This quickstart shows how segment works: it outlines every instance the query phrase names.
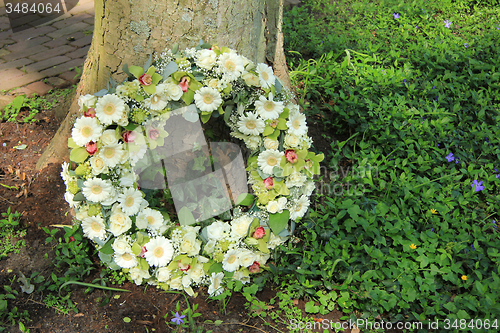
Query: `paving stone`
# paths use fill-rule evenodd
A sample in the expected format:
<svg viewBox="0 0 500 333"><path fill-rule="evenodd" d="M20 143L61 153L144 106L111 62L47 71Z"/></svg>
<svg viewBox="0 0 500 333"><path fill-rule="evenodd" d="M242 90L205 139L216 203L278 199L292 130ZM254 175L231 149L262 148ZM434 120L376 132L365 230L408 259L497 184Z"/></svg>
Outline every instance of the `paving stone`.
<svg viewBox="0 0 500 333"><path fill-rule="evenodd" d="M37 53L44 52L49 50L50 49L46 47L41 45L37 45L19 52L13 52L7 55L2 57L4 60L9 61L15 60L32 55Z"/></svg>
<svg viewBox="0 0 500 333"><path fill-rule="evenodd" d="M87 23L81 22L74 24L63 29L54 31L50 33L46 35L52 38L57 38L71 33L88 29L90 27Z"/></svg>
<svg viewBox="0 0 500 333"><path fill-rule="evenodd" d="M57 88L64 88L72 84L71 83L66 80L59 77L51 77L47 79L47 81L48 83Z"/></svg>
<svg viewBox="0 0 500 333"><path fill-rule="evenodd" d="M27 84L40 80L44 77L42 74L38 73L27 73L29 74L24 74L20 76L15 77L11 79L4 79L0 80L0 90L9 90L14 88L21 87ZM4 77L3 76L0 72L0 77Z"/></svg>
<svg viewBox="0 0 500 333"><path fill-rule="evenodd" d="M38 53L34 55L29 56L29 58L35 61L42 61L49 58L54 57L65 54L66 53L71 52L75 50L75 47L67 45L63 45L56 48L50 49L49 51Z"/></svg>
<svg viewBox="0 0 500 333"><path fill-rule="evenodd" d="M7 31L0 32L0 40L11 39L12 35L14 34L12 30L5 30Z"/></svg>
<svg viewBox="0 0 500 333"><path fill-rule="evenodd" d="M40 96L42 96L49 92L49 91L53 89L53 87L41 81L37 81L26 86L26 88L27 88L35 92Z"/></svg>
<svg viewBox="0 0 500 333"><path fill-rule="evenodd" d="M29 73L35 72L39 72L41 71L49 68L66 62L70 60L71 60L71 58L64 56L57 56L45 60L36 62L31 65L25 67L24 69Z"/></svg>
<svg viewBox="0 0 500 333"><path fill-rule="evenodd" d="M15 97L10 95L0 95L0 112L2 112L8 104L9 104L13 101Z"/></svg>
<svg viewBox="0 0 500 333"><path fill-rule="evenodd" d="M1 71L0 72L0 77L3 79L0 81L7 81L23 75L27 73L26 72L15 68L7 68Z"/></svg>
<svg viewBox="0 0 500 333"><path fill-rule="evenodd" d="M58 75L62 73L70 70L71 68L78 67L82 66L84 62L84 59L80 58L78 58L61 64L53 68L49 68L38 73L45 77L49 77Z"/></svg>
<svg viewBox="0 0 500 333"><path fill-rule="evenodd" d="M59 77L71 83L71 84L75 84L79 81L80 77L76 77L77 73L76 71L67 71L65 72L60 74Z"/></svg>
<svg viewBox="0 0 500 333"><path fill-rule="evenodd" d="M70 45L71 45L75 46L80 47L91 44L92 40L92 35L89 35L82 38L70 43Z"/></svg>
<svg viewBox="0 0 500 333"><path fill-rule="evenodd" d="M33 91L25 87L21 87L19 88L15 88L15 90L10 92L16 95L23 95L23 94L27 96L28 98L33 97L36 93Z"/></svg>
<svg viewBox="0 0 500 333"><path fill-rule="evenodd" d="M10 45L15 43L15 41L10 39L3 39L5 40L0 40L0 47L2 47L2 48L7 45Z"/></svg>
<svg viewBox="0 0 500 333"><path fill-rule="evenodd" d="M92 17L87 19L83 20L83 22L90 24L93 26L95 23L95 18L93 15Z"/></svg>
<svg viewBox="0 0 500 333"><path fill-rule="evenodd" d="M19 43L12 44L6 47L6 49L12 52L19 52L31 47L44 43L51 40L49 37L45 36L40 36L31 39L27 41L17 42Z"/></svg>
<svg viewBox="0 0 500 333"><path fill-rule="evenodd" d="M26 58L23 58L13 61L6 62L2 64L0 64L0 71L11 68L21 68L22 71L22 67L31 64L33 61L30 59Z"/></svg>
<svg viewBox="0 0 500 333"><path fill-rule="evenodd" d="M51 25L54 27L58 29L66 28L70 26L79 22L81 22L86 19L93 18L94 17L86 13L82 13L77 15L71 16L72 17L57 22Z"/></svg>
<svg viewBox="0 0 500 333"><path fill-rule="evenodd" d="M72 17L73 16L69 13L65 13L64 15L59 16L54 19L50 21L45 21L44 17L40 19L32 22L31 25L36 26L50 26L56 22Z"/></svg>
<svg viewBox="0 0 500 333"><path fill-rule="evenodd" d="M90 47L90 45L83 47L76 50L70 53L64 54L67 56L71 58L80 58L86 56Z"/></svg>
<svg viewBox="0 0 500 333"><path fill-rule="evenodd" d="M0 57L2 57L11 53L11 52L5 49L0 49Z"/></svg>
<svg viewBox="0 0 500 333"><path fill-rule="evenodd" d="M20 32L15 33L11 33L12 37L11 38L17 41L21 41L28 40L28 38L33 38L38 36L47 34L56 30L57 29L50 26L44 26L42 27L31 28Z"/></svg>
<svg viewBox="0 0 500 333"><path fill-rule="evenodd" d="M81 32L77 32L69 34L68 34L52 40L43 44L43 45L48 47L53 48L66 44L68 44L73 41L75 41L81 38L86 37L84 36L86 35ZM68 38L72 38L71 40Z"/></svg>

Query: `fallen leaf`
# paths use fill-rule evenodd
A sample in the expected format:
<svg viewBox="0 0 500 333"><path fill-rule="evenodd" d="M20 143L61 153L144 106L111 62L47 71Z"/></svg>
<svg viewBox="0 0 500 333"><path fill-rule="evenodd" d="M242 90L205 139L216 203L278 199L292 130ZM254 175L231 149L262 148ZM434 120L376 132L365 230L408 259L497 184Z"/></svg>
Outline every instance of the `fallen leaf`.
<svg viewBox="0 0 500 333"><path fill-rule="evenodd" d="M77 313L79 314L75 314L74 317L82 317L85 315L82 313Z"/></svg>
<svg viewBox="0 0 500 333"><path fill-rule="evenodd" d="M23 150L27 148L27 145L25 144L21 144L23 145L14 146L13 148L20 150Z"/></svg>

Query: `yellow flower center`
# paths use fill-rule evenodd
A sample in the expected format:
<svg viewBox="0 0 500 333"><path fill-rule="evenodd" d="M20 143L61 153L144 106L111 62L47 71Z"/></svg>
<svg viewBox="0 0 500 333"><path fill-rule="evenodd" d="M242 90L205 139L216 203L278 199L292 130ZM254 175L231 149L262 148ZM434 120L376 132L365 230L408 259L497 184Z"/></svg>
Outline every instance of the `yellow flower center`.
<svg viewBox="0 0 500 333"><path fill-rule="evenodd" d="M110 103L106 105L105 105L103 109L104 113L108 115L111 115L115 113L116 108L114 104Z"/></svg>
<svg viewBox="0 0 500 333"><path fill-rule="evenodd" d="M267 101L264 103L264 107L265 111L270 112L274 111L275 105L273 101Z"/></svg>
<svg viewBox="0 0 500 333"><path fill-rule="evenodd" d="M265 72L261 72L261 75L264 81L267 81L269 79L269 75Z"/></svg>
<svg viewBox="0 0 500 333"><path fill-rule="evenodd" d="M132 260L132 256L128 253L126 253L122 255L122 259L126 261L128 261Z"/></svg>
<svg viewBox="0 0 500 333"><path fill-rule="evenodd" d="M161 247L156 247L153 251L153 255L158 258L162 257L164 253L164 249Z"/></svg>
<svg viewBox="0 0 500 333"><path fill-rule="evenodd" d="M277 160L275 156L270 156L267 160L267 164L271 166L273 166L277 164Z"/></svg>
<svg viewBox="0 0 500 333"><path fill-rule="evenodd" d="M231 255L228 259L227 262L230 264L234 263L236 260L237 259L235 255Z"/></svg>
<svg viewBox="0 0 500 333"><path fill-rule="evenodd" d="M101 231L101 227L99 223L95 221L93 223L92 221L91 228L92 230L96 232L100 232Z"/></svg>
<svg viewBox="0 0 500 333"><path fill-rule="evenodd" d="M129 207L133 206L134 202L134 198L132 197L128 197L125 201L125 206Z"/></svg>
<svg viewBox="0 0 500 333"><path fill-rule="evenodd" d="M109 159L113 158L115 154L115 150L112 148L106 147L104 150L104 156Z"/></svg>
<svg viewBox="0 0 500 333"><path fill-rule="evenodd" d="M256 124L255 121L251 120L249 121L247 121L246 126L249 129L254 129L256 128Z"/></svg>
<svg viewBox="0 0 500 333"><path fill-rule="evenodd" d="M292 124L293 127L298 130L300 127L300 121L298 120L294 120Z"/></svg>
<svg viewBox="0 0 500 333"><path fill-rule="evenodd" d="M91 192L96 195L100 194L102 191L102 190L101 186L97 185L93 185L91 188Z"/></svg>
<svg viewBox="0 0 500 333"><path fill-rule="evenodd" d="M88 137L91 136L93 132L92 127L88 126L86 126L81 129L81 133L84 137Z"/></svg>
<svg viewBox="0 0 500 333"><path fill-rule="evenodd" d="M233 61L229 60L228 59L225 63L225 66L227 70L232 71L234 70L236 66Z"/></svg>
<svg viewBox="0 0 500 333"><path fill-rule="evenodd" d="M154 217L150 216L149 216L145 219L147 220L149 225L150 225L154 224L155 220Z"/></svg>
<svg viewBox="0 0 500 333"><path fill-rule="evenodd" d="M207 94L203 96L203 101L205 104L209 104L213 103L213 97L209 94Z"/></svg>
<svg viewBox="0 0 500 333"><path fill-rule="evenodd" d="M156 95L153 95L151 98L151 103L153 104L157 104L161 100L160 96Z"/></svg>

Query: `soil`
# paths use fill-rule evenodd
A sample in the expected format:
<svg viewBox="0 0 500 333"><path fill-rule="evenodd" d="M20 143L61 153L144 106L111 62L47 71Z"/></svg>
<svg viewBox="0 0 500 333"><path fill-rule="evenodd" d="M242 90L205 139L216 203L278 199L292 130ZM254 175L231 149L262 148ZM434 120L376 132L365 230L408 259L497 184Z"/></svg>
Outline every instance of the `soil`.
<svg viewBox="0 0 500 333"><path fill-rule="evenodd" d="M71 225L72 218L67 204L64 199L65 186L60 176L61 166L53 164L38 172L35 168L37 160L56 132L59 126L54 109L42 111L36 115L37 122L31 123L0 122L0 212L6 212L8 208L21 213L21 224L27 231L25 238L26 245L18 254L12 253L0 261L0 286L10 284L14 277L20 272L29 277L33 272L39 272L48 278L54 268L51 260L54 256L54 246L45 242L47 236L42 227L55 228L60 225ZM25 321L25 325L32 333L65 332L78 332L83 333L98 332L170 332L176 328L170 321L175 307L179 301L181 310L186 308L184 297L178 294L166 293L151 287L139 286L129 282L117 287L130 290L130 293L115 293L119 298L111 297L108 304L101 306L102 301L110 294L98 289L85 294L85 287L72 286L71 299L76 305L78 313L72 312L64 314L44 304L43 300L48 292L36 291L29 295L21 292L16 279L12 286L19 291L19 296L10 302L9 307L16 306L21 311L28 310L30 321ZM272 320L268 317L259 318L251 315L250 310L245 306L246 300L240 293L233 294L225 312L221 309L219 301L209 301L206 288L200 288L198 297L189 299L190 305L199 304L197 311L202 315L195 320L205 329L215 332L288 332L286 325L282 322ZM331 148L320 136L322 127L321 120L310 120L310 132L319 150ZM277 291L274 286L270 285L256 295L259 300L268 302L275 296ZM99 277L103 269L98 258L93 258L96 267L84 282L91 282ZM321 318L337 321L343 314L337 310ZM220 320L224 323L219 326L203 324L204 320ZM296 306L304 310L304 301L299 300ZM22 111L18 119L26 116L28 111ZM26 145L26 149L17 149L13 147L21 145ZM18 328L11 328L10 332L19 332ZM268 320L276 329L265 324ZM130 322L124 322L125 317L130 318Z"/></svg>

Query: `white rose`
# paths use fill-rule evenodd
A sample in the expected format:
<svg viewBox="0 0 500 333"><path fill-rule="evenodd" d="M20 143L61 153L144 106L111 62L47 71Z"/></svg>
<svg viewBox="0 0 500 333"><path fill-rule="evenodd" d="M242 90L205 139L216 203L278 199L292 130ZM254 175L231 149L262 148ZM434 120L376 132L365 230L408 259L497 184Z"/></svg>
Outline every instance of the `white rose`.
<svg viewBox="0 0 500 333"><path fill-rule="evenodd" d="M269 138L266 137L264 141L264 145L266 149L270 149L277 150L279 147L279 142L277 140L273 140Z"/></svg>
<svg viewBox="0 0 500 333"><path fill-rule="evenodd" d="M112 247L115 253L120 254L122 254L126 252L132 252L131 247L127 240L125 238L121 237L115 239L112 245Z"/></svg>
<svg viewBox="0 0 500 333"><path fill-rule="evenodd" d="M92 168L92 172L94 175L98 175L102 173L106 173L110 172L108 167L102 158L98 155L93 155L90 159L90 163Z"/></svg>
<svg viewBox="0 0 500 333"><path fill-rule="evenodd" d="M214 223L207 227L207 236L211 239L215 240L219 240L225 237L230 231L230 225L226 223L219 221L218 221Z"/></svg>
<svg viewBox="0 0 500 333"><path fill-rule="evenodd" d="M288 187L292 187L297 186L295 187L300 187L304 185L307 178L305 175L299 172L295 172L293 173L287 177L285 184Z"/></svg>
<svg viewBox="0 0 500 333"><path fill-rule="evenodd" d="M256 255L256 260L259 264L261 266L265 265L267 261L270 257L270 254L267 254L260 252Z"/></svg>
<svg viewBox="0 0 500 333"><path fill-rule="evenodd" d="M258 76L252 73L248 72L244 72L244 73L242 76L242 78L248 86L260 86L260 81Z"/></svg>
<svg viewBox="0 0 500 333"><path fill-rule="evenodd" d="M109 219L109 230L115 237L120 235L125 232L131 227L132 223L130 217L125 214L120 210L120 212L116 212L112 213Z"/></svg>
<svg viewBox="0 0 500 333"><path fill-rule="evenodd" d="M204 249L204 250L207 254L211 254L213 253L215 249L216 241L212 239L211 239L205 244Z"/></svg>
<svg viewBox="0 0 500 333"><path fill-rule="evenodd" d="M104 206L109 206L116 202L118 198L118 193L115 188L116 187L112 187L112 190L109 196L106 200L100 202Z"/></svg>
<svg viewBox="0 0 500 333"><path fill-rule="evenodd" d="M97 100L97 97L93 95L87 94L88 95L80 96L78 99L78 104L81 110L84 104L87 108L92 108L94 107Z"/></svg>
<svg viewBox="0 0 500 333"><path fill-rule="evenodd" d="M82 207L76 211L75 216L77 220L82 221L86 218L89 217L86 209Z"/></svg>
<svg viewBox="0 0 500 333"><path fill-rule="evenodd" d="M100 141L105 145L118 144L118 139L116 135L116 131L113 129L108 129L110 130L105 130L102 134L100 138Z"/></svg>
<svg viewBox="0 0 500 333"><path fill-rule="evenodd" d="M219 87L219 83L220 83L218 79L211 79L207 81L206 85L211 88L216 89L220 91L222 89L218 89L221 87Z"/></svg>
<svg viewBox="0 0 500 333"><path fill-rule="evenodd" d="M239 258L241 266L245 267L249 267L250 266L255 262L257 258L255 254L251 251L249 250L245 250L240 253Z"/></svg>
<svg viewBox="0 0 500 333"><path fill-rule="evenodd" d="M180 253L184 254L184 253L188 255L189 256L194 256L198 254L200 250L201 245L201 241L196 239L197 238L197 234L193 232L189 232L184 235L184 236L181 242L180 248L179 249Z"/></svg>
<svg viewBox="0 0 500 333"><path fill-rule="evenodd" d="M275 234L271 232L269 240L267 244L268 248L270 249L274 249L278 246L284 243L285 239L279 236L273 235Z"/></svg>
<svg viewBox="0 0 500 333"><path fill-rule="evenodd" d="M169 267L162 267L158 269L156 273L156 278L157 278L159 282L167 282L170 278L170 270L167 268Z"/></svg>
<svg viewBox="0 0 500 333"><path fill-rule="evenodd" d="M178 277L176 278L171 280L169 285L170 285L171 288L175 290L183 290L182 277Z"/></svg>
<svg viewBox="0 0 500 333"><path fill-rule="evenodd" d="M301 140L297 135L289 133L285 137L285 145L292 148L296 148L300 144Z"/></svg>
<svg viewBox="0 0 500 333"><path fill-rule="evenodd" d="M202 264L198 263L194 265L187 271L187 272L190 277L196 284L200 284L204 276L206 275Z"/></svg>
<svg viewBox="0 0 500 333"><path fill-rule="evenodd" d="M269 201L266 207L267 211L272 214L277 213L279 210L280 212L280 206L278 202L276 201Z"/></svg>
<svg viewBox="0 0 500 333"><path fill-rule="evenodd" d="M244 215L232 221L231 231L233 235L239 238L245 237L248 233L248 229L253 220L250 216L246 215Z"/></svg>
<svg viewBox="0 0 500 333"><path fill-rule="evenodd" d="M278 199L278 203L280 207L280 210L283 210L285 207L287 202L287 198L286 197L282 197Z"/></svg>
<svg viewBox="0 0 500 333"><path fill-rule="evenodd" d="M143 270L137 267L133 267L135 268L131 268L129 272L130 274L131 279L138 285L142 284L143 279L147 279L150 278L150 275L148 271L147 270Z"/></svg>
<svg viewBox="0 0 500 333"><path fill-rule="evenodd" d="M197 58L196 63L199 67L209 70L215 65L217 56L216 53L212 50L204 49L199 52L198 60Z"/></svg>
<svg viewBox="0 0 500 333"><path fill-rule="evenodd" d="M182 97L183 93L182 88L178 85L174 83L171 82L171 83L166 84L165 92L168 98L175 101L179 100Z"/></svg>

